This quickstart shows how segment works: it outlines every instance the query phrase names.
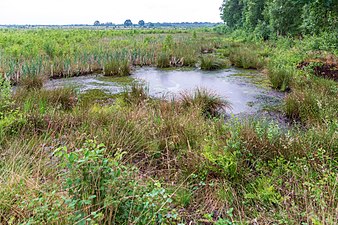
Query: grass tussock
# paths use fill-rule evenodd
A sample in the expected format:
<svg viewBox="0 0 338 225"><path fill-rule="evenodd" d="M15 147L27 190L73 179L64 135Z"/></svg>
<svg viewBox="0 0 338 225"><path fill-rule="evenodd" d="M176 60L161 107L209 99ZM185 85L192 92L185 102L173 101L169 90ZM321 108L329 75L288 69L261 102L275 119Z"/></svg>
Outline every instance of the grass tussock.
<svg viewBox="0 0 338 225"><path fill-rule="evenodd" d="M225 99L222 99L218 96L210 91L207 90L202 88L197 88L193 93L185 92L181 93L181 97L180 100L184 108L185 107L198 107L204 115L213 116L215 116L223 110L227 110L231 109L231 103Z"/></svg>
<svg viewBox="0 0 338 225"><path fill-rule="evenodd" d="M29 75L25 76L20 79L19 86L28 90L38 90L42 88L44 83L46 79L47 78L43 76L33 75Z"/></svg>
<svg viewBox="0 0 338 225"><path fill-rule="evenodd" d="M210 71L215 70L221 69L228 68L230 67L230 63L229 61L225 59L221 59L215 56L211 55L206 55L208 56L202 56L201 59L201 64L200 66L202 70Z"/></svg>
<svg viewBox="0 0 338 225"><path fill-rule="evenodd" d="M128 60L114 60L107 64L106 64L103 71L105 76L127 76L131 74L131 66Z"/></svg>
<svg viewBox="0 0 338 225"><path fill-rule="evenodd" d="M233 65L240 68L249 69L262 69L265 65L265 60L264 55L260 49L259 49L255 46L251 46L245 47L242 45L238 46L240 47L236 47L230 50L229 57L229 58Z"/></svg>

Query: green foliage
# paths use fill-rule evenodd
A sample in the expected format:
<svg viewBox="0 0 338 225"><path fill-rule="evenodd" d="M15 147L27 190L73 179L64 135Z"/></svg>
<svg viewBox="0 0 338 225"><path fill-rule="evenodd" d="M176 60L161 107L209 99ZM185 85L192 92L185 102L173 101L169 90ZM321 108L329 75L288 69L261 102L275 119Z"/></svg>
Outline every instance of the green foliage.
<svg viewBox="0 0 338 225"><path fill-rule="evenodd" d="M224 0L221 9L221 17L229 28L234 29L243 28L249 31L253 31L257 34L265 39L275 36L284 35L282 36L290 35L295 36L308 33L315 34L325 31L331 31L337 27L338 9L338 4L334 1L330 0L324 1L317 0L313 1L274 0L246 0L242 1L236 0Z"/></svg>
<svg viewBox="0 0 338 225"><path fill-rule="evenodd" d="M221 9L221 17L228 27L233 28L237 28L241 26L242 26L243 19L242 17L244 5L242 1L238 0L224 0Z"/></svg>
<svg viewBox="0 0 338 225"><path fill-rule="evenodd" d="M11 97L11 86L9 81L0 74L0 117L1 119L4 115L4 113L8 108L10 106L12 102Z"/></svg>
<svg viewBox="0 0 338 225"><path fill-rule="evenodd" d="M109 96L97 90L80 96L81 105L77 104L77 94L71 89L46 90L17 88L12 95L8 80L1 89L0 153L0 223L9 224L185 224L193 223L236 224L250 223L265 224L293 224L310 223L337 224L337 176L338 172L337 111L337 82L313 76L309 70L317 65L319 58L327 56L328 60L335 61L333 54L311 50L325 50L335 52L336 40L332 32L324 32L320 35L304 36L303 40L281 37L264 42L261 33L248 34L243 28L225 37L209 32L199 32L195 39L192 31L183 36L172 30L160 31L153 30L123 31L98 30L94 32L80 29L63 31L47 30L30 30L2 31L0 44L6 54L1 56L0 69L13 79L16 75L33 74L66 74L80 73L102 67L113 59L128 59L132 65L155 65L157 54L163 51L164 41L169 62L182 58L197 59L199 55L211 51L219 57L242 58L246 65L254 65L261 60L264 74L269 72L275 87L290 90L281 108L286 115L300 123L294 124L287 120L280 123L255 118L233 118L213 117L223 107L228 108L230 104L205 91L199 90L176 100L152 99L143 86L136 85L121 95ZM58 43L54 43L53 60L42 48L44 41L39 39L46 31L61 44L64 58L60 58ZM297 65L307 59L312 59L308 69L298 70ZM261 23L263 31L271 29L270 24L259 20L256 29ZM256 16L248 14L248 26L255 23ZM252 4L251 11L255 13L257 5ZM99 100L110 100L107 105ZM123 78L103 77L110 80Z"/></svg>
<svg viewBox="0 0 338 225"><path fill-rule="evenodd" d="M1 74L0 75L0 145L5 138L6 136L10 136L14 134L17 134L20 129L25 122L25 120L23 114L18 111L19 110L13 109L14 102L12 98L12 88L9 81L7 79L3 78Z"/></svg>
<svg viewBox="0 0 338 225"><path fill-rule="evenodd" d="M136 171L120 164L122 158L125 153L120 151L116 152L113 158L107 157L105 146L94 141L86 141L82 148L75 151L69 151L65 146L56 150L55 155L61 159L59 167L68 171L60 176L64 177L64 186L68 192L69 198L64 201L74 212L72 219L74 223L81 223L85 221L89 222L93 221L106 224L124 224L130 222L139 224L158 223L162 223L169 219L166 215L169 212L167 206L172 200L165 190L158 183L150 184L143 184L137 179L135 179Z"/></svg>
<svg viewBox="0 0 338 225"><path fill-rule="evenodd" d="M279 204L282 200L281 194L276 191L276 189L272 183L271 179L267 177L261 177L263 178L258 178L255 183L251 184L248 185L248 190L244 197L248 200L252 201L254 205L255 204L259 203L264 205L269 208L272 204Z"/></svg>
<svg viewBox="0 0 338 225"><path fill-rule="evenodd" d="M101 30L97 32L90 30L79 29L69 30L56 29L16 30L8 30L4 29L0 31L0 41L1 45L0 72L4 74L15 83L19 83L21 78L36 78L36 76L45 78L54 77L76 76L103 72L109 76L122 76L130 74L133 66L150 66L169 67L172 59L180 60L180 63L172 63L176 66L188 66L195 67L198 57L198 52L202 45L208 44L213 45L218 41L205 32L193 39L193 34L194 30L189 31L175 30L162 30L152 29L130 30Z"/></svg>

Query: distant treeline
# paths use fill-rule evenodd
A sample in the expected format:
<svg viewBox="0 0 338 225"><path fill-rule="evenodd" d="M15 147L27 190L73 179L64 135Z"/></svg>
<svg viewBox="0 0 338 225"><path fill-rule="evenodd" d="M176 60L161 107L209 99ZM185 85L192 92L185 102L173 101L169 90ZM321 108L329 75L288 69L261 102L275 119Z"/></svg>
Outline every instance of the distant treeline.
<svg viewBox="0 0 338 225"><path fill-rule="evenodd" d="M100 23L99 21L95 21L94 24L94 26L116 26L116 27L120 26L131 27L135 26L146 27L211 27L217 25L221 24L220 23L202 22L155 22L144 22L144 20L140 20L138 23L134 23L129 19L128 19L123 23L125 24L114 24L110 22L104 23Z"/></svg>
<svg viewBox="0 0 338 225"><path fill-rule="evenodd" d="M68 28L77 28L106 27L117 28L124 27L132 27L155 28L190 28L209 27L213 27L218 25L221 23L201 22L178 22L174 23L164 22L163 23L157 22L154 23L150 22L145 23L144 20L142 23L142 20L135 24L134 24L129 20L125 20L127 21L123 24L115 24L111 22L101 23L98 21L94 21L96 22L92 25L84 24L80 24L58 25L15 25L17 24L9 25L0 25L0 28L19 28L23 29L32 28L61 28L59 29Z"/></svg>
<svg viewBox="0 0 338 225"><path fill-rule="evenodd" d="M244 29L251 32L255 32L266 39L273 35L284 35L299 36L305 34L317 34L328 31L331 32L338 32L338 0L223 0L223 4L221 8L221 16L225 23L227 28L231 30L240 29Z"/></svg>

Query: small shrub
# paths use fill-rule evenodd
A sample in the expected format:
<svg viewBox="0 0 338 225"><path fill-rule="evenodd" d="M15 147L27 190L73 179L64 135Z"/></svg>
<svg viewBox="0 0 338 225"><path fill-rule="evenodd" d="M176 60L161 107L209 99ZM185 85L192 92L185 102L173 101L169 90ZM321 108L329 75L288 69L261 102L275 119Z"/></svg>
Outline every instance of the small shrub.
<svg viewBox="0 0 338 225"><path fill-rule="evenodd" d="M255 205L258 203L266 207L271 207L272 205L276 205L280 204L282 200L282 196L281 195L276 189L271 179L272 178L264 177L260 177L255 180L255 182L248 185L247 192L244 197L245 197L245 199L251 202Z"/></svg>
<svg viewBox="0 0 338 225"><path fill-rule="evenodd" d="M60 166L62 170L68 171L61 175L64 181L64 185L68 193L69 198L64 202L74 211L71 223L79 223L83 221L90 221L102 224L125 224L129 223L140 224L145 224L162 223L169 220L166 214L170 212L167 205L172 201L169 194L157 183L148 182L148 184L140 181L137 177L137 170L120 164L124 153L120 151L116 152L113 158L106 155L106 149L104 145L98 144L94 141L90 140L85 142L82 148L75 151L69 151L65 146L56 150L55 155L59 157L61 161Z"/></svg>

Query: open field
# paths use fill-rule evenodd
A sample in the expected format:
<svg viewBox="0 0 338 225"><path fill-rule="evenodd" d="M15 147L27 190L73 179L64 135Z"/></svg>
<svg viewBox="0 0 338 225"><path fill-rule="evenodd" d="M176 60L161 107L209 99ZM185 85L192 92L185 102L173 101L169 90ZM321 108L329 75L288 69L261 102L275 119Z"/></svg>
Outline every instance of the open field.
<svg viewBox="0 0 338 225"><path fill-rule="evenodd" d="M338 101L338 89L335 73L337 69L337 49L318 36L307 37L302 40L283 38L264 42L239 32L227 36L216 30L106 30L22 30L6 29L0 31L0 163L0 224L230 224L338 224ZM197 67L203 70L213 70L235 66L240 68L260 70L270 81L261 85L288 93L281 104L267 109L285 116L291 122L286 126L262 119L248 118L227 118L219 114L222 109L226 111L231 107L228 102L206 90L198 89L192 94L184 93L176 100L155 99L150 97L145 87L127 78L139 66L152 66L160 68ZM42 86L46 79L100 73L110 79L116 79L130 87L120 94L108 95L99 90L80 94L70 87L46 91ZM16 86L16 91L12 92L11 84Z"/></svg>

